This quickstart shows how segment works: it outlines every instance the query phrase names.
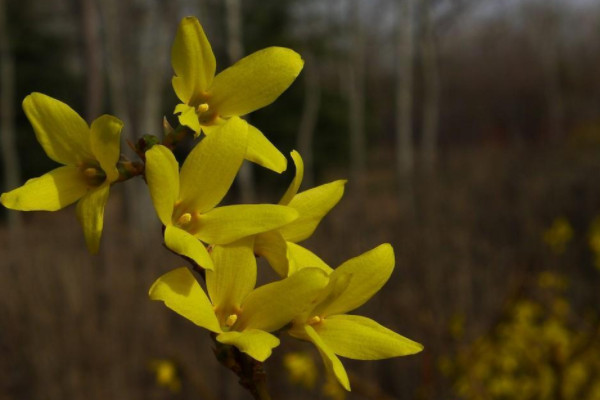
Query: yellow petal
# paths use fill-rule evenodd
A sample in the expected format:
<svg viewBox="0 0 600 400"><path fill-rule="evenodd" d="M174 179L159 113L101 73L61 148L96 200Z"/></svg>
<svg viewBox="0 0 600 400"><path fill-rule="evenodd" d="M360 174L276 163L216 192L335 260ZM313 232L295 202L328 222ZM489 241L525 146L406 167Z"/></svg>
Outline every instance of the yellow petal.
<svg viewBox="0 0 600 400"><path fill-rule="evenodd" d="M297 193L302 182L303 178L304 170L304 166L303 161L299 153L295 150L291 151L291 156L294 162L295 166L295 176L287 190L281 199L279 203L283 205L288 205L292 199Z"/></svg>
<svg viewBox="0 0 600 400"><path fill-rule="evenodd" d="M110 184L107 182L99 187L89 191L86 195L81 198L77 204L76 211L77 218L83 229L85 239L87 247L90 253L94 254L98 252L103 226L104 210L108 197Z"/></svg>
<svg viewBox="0 0 600 400"><path fill-rule="evenodd" d="M331 349L321 338L311 325L304 325L290 331L291 335L300 339L311 341L318 349L327 370L332 376L335 376L339 383L348 391L350 391L350 383L345 368L339 359Z"/></svg>
<svg viewBox="0 0 600 400"><path fill-rule="evenodd" d="M72 166L64 166L55 169L39 177L28 180L24 185L9 192L1 194L0 201L7 208L16 210L25 211L41 210L46 211L55 211L63 208L73 203L85 195L88 189L87 185L80 170L76 167Z"/></svg>
<svg viewBox="0 0 600 400"><path fill-rule="evenodd" d="M282 228L280 232L285 239L292 242L300 242L310 237L322 219L340 200L344 192L345 180L339 180L326 184L322 185L295 195L288 204L299 212L299 218L291 224Z"/></svg>
<svg viewBox="0 0 600 400"><path fill-rule="evenodd" d="M297 53L289 49L280 47L269 47L245 57L216 76L210 89L211 98L209 103L222 117L241 116L263 107L271 103L287 89L299 74L303 66L303 61Z"/></svg>
<svg viewBox="0 0 600 400"><path fill-rule="evenodd" d="M38 141L44 149L49 158L62 164L71 165L76 165L81 162L95 159L91 151L89 126L72 108L60 101L40 93L32 93L23 100L23 109L34 129Z"/></svg>
<svg viewBox="0 0 600 400"><path fill-rule="evenodd" d="M216 67L216 61L211 47L201 25L195 17L186 17L180 23L172 49L171 56L172 65L175 72L176 76L173 80L173 87L179 99L185 103L189 103L194 97L203 92L206 92L208 88L212 83Z"/></svg>
<svg viewBox="0 0 600 400"><path fill-rule="evenodd" d="M266 360L271 354L273 348L277 347L280 343L278 338L264 331L254 329L241 332L233 331L221 333L217 337L217 341L224 344L234 345L241 351L249 355L256 360L262 362Z"/></svg>
<svg viewBox="0 0 600 400"><path fill-rule="evenodd" d="M169 272L161 276L152 286L149 291L149 295L152 300L160 300L164 302L166 306L180 315L186 318L195 324L219 334L221 331L218 321L213 311L212 306L207 296L190 271L186 268L182 267Z"/></svg>
<svg viewBox="0 0 600 400"><path fill-rule="evenodd" d="M290 275L304 268L318 268L325 272L328 275L332 273L333 269L326 264L322 259L307 249L301 246L291 242L287 242L287 257L289 261L289 270L288 274Z"/></svg>
<svg viewBox="0 0 600 400"><path fill-rule="evenodd" d="M255 254L265 258L273 269L280 277L284 277L288 276L287 244L281 235L277 230L257 234L255 239L254 250Z"/></svg>
<svg viewBox="0 0 600 400"><path fill-rule="evenodd" d="M194 210L203 213L215 207L227 193L243 161L247 145L247 123L239 118L233 118L221 126L219 130L205 137L189 154L182 166L180 174L181 183L180 196L183 209Z"/></svg>
<svg viewBox="0 0 600 400"><path fill-rule="evenodd" d="M116 166L120 156L120 134L123 127L123 122L117 118L109 115L103 115L92 122L90 132L90 142L92 152L103 170L106 174L108 183L116 181L119 177L119 173Z"/></svg>
<svg viewBox="0 0 600 400"><path fill-rule="evenodd" d="M164 234L165 245L171 250L178 254L182 255L191 259L201 267L207 270L211 270L214 269L212 260L204 245L192 235L187 232L172 225L167 225Z"/></svg>
<svg viewBox="0 0 600 400"><path fill-rule="evenodd" d="M217 244L228 244L244 237L271 230L282 226L291 222L296 219L298 215L296 211L290 207L277 205L265 204L251 204L249 205L237 205L218 207L201 216L200 221L200 228L196 234L196 236L206 243Z"/></svg>
<svg viewBox="0 0 600 400"><path fill-rule="evenodd" d="M221 315L223 320L241 308L242 300L255 288L257 270L255 257L253 251L253 238L245 238L229 245L218 245L213 248L211 255L215 269L212 271L207 271L206 278L207 290L213 304L217 309L217 314Z"/></svg>
<svg viewBox="0 0 600 400"><path fill-rule="evenodd" d="M368 318L354 315L335 315L324 319L320 324L316 325L315 329L323 340L334 353L343 357L360 360L375 360L407 355L418 353L423 349L422 345L404 337Z"/></svg>
<svg viewBox="0 0 600 400"><path fill-rule="evenodd" d="M338 314L342 314L355 309L362 305L367 301L387 282L394 268L394 255L393 248L388 244L383 244L357 257L350 259L334 270L330 277L331 279L329 289L335 286L338 279L344 280L349 279L342 290L334 296L330 296L327 300L318 306L316 312L320 315L325 316Z"/></svg>
<svg viewBox="0 0 600 400"><path fill-rule="evenodd" d="M171 224L174 207L179 195L179 166L172 152L164 146L160 145L156 145L146 152L145 176L153 203L158 216L162 223L166 226Z"/></svg>
<svg viewBox="0 0 600 400"><path fill-rule="evenodd" d="M198 136L201 130L201 126L198 117L196 113L196 109L186 104L181 103L177 105L175 109L174 114L179 114L178 119L181 125L186 126L191 129L195 132L196 136Z"/></svg>
<svg viewBox="0 0 600 400"><path fill-rule="evenodd" d="M328 276L322 271L315 268L306 268L287 278L259 287L248 295L243 304L243 311L237 325L240 329L258 329L270 332L279 329L310 308L314 300L328 283Z"/></svg>
<svg viewBox="0 0 600 400"><path fill-rule="evenodd" d="M287 167L287 161L284 155L265 137L263 133L252 125L248 125L248 144L246 156L246 159L278 173L285 171Z"/></svg>

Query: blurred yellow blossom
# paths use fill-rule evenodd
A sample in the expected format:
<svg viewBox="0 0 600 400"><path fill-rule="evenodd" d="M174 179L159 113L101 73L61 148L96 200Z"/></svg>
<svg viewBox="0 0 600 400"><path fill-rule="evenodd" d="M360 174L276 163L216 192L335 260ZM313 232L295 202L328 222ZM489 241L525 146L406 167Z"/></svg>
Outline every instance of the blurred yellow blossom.
<svg viewBox="0 0 600 400"><path fill-rule="evenodd" d="M283 362L289 376L290 381L294 383L299 384L308 389L314 389L316 382L318 369L312 356L306 353L300 352L290 352L285 355Z"/></svg>
<svg viewBox="0 0 600 400"><path fill-rule="evenodd" d="M564 217L558 217L553 222L550 228L545 231L543 235L543 240L550 248L554 253L559 255L564 253L566 249L566 245L570 242L573 237L574 232L568 220Z"/></svg>
<svg viewBox="0 0 600 400"><path fill-rule="evenodd" d="M181 389L181 381L179 377L178 370L174 362L168 359L155 359L150 362L149 367L151 371L155 373L155 380L157 385L168 389L174 393L178 393Z"/></svg>

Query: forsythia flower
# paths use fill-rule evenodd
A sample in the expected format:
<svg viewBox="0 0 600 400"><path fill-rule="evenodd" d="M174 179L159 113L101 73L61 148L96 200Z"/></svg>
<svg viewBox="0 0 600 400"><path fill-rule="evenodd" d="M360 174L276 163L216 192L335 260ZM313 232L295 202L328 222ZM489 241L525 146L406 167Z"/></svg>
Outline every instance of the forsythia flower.
<svg viewBox="0 0 600 400"><path fill-rule="evenodd" d="M275 271L282 277L291 275L298 269L296 260L300 259L304 264L323 269L330 273L331 270L323 261L311 252L295 243L302 241L310 237L322 219L340 200L344 192L344 186L347 180L338 180L298 193L303 177L304 167L302 158L298 152L292 151L291 155L296 167L295 177L278 204L290 206L298 211L299 218L291 223L274 230L257 235L255 245L255 253L266 258Z"/></svg>
<svg viewBox="0 0 600 400"><path fill-rule="evenodd" d="M149 366L151 370L155 373L156 384L163 387L167 388L174 393L178 393L181 389L181 381L179 377L177 368L174 362L170 360L166 359L156 359L151 362Z"/></svg>
<svg viewBox="0 0 600 400"><path fill-rule="evenodd" d="M124 123L112 116L104 115L94 120L90 126L72 109L62 102L40 93L32 93L23 100L23 109L33 127L38 141L42 146L49 158L63 165L37 178L30 179L23 186L1 195L0 202L7 208L24 211L40 210L47 211L57 211L79 200L76 210L77 217L83 229L87 246L90 252L94 253L98 251L103 225L104 208L108 197L110 184L116 181L119 177L117 166L120 154L120 133Z"/></svg>
<svg viewBox="0 0 600 400"><path fill-rule="evenodd" d="M259 361L263 361L269 357L273 348L279 345L279 339L270 333L283 327L298 315L306 311L328 282L327 275L317 268L306 268L290 277L255 289L257 268L255 257L252 250L254 238L250 237L225 246L215 246L211 254L215 268L206 272L207 296L190 271L185 267L174 270L162 276L154 283L149 292L151 299L163 301L167 307L196 324L217 334L216 340L224 344L232 345Z"/></svg>
<svg viewBox="0 0 600 400"><path fill-rule="evenodd" d="M216 134L207 136L190 152L179 172L178 163L170 150L162 145L156 145L146 152L146 178L155 209L161 221L166 227L164 234L165 245L175 252L190 258L205 269L212 269L212 263L206 248L199 240L211 244L228 244L244 237L273 229L293 221L297 216L297 212L290 207L266 204L238 205L215 207L224 197L232 183L243 161L246 148L247 123L240 118L234 117L221 126Z"/></svg>
<svg viewBox="0 0 600 400"><path fill-rule="evenodd" d="M297 53L287 48L271 47L256 52L244 58L215 76L216 66L215 56L201 25L195 17L188 17L181 20L172 49L171 59L175 75L172 81L174 91L182 103L176 106L175 111L181 124L189 127L198 134L201 130L209 136L225 120L233 116L242 116L270 104L286 90L299 74L303 66L303 61ZM246 158L251 161L277 172L283 172L287 166L287 160L258 129L250 125L248 129L248 144Z"/></svg>
<svg viewBox="0 0 600 400"><path fill-rule="evenodd" d="M312 342L318 349L329 372L333 374L346 390L350 390L349 378L337 355L357 360L374 360L412 354L422 351L423 346L404 337L382 326L369 318L345 313L362 305L369 299L387 282L394 268L394 255L392 247L388 244L383 244L372 250L345 262L331 273L328 286L310 310L294 320L293 326L289 333L294 337Z"/></svg>

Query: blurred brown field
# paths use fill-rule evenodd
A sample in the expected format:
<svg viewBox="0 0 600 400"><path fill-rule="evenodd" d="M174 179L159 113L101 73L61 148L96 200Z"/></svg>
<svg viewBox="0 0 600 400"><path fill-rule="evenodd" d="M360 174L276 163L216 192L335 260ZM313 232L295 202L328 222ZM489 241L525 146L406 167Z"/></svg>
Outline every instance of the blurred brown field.
<svg viewBox="0 0 600 400"><path fill-rule="evenodd" d="M0 0L0 191L7 191L52 168L19 105L24 96L37 90L68 103L89 122L105 112L124 120L123 151L132 156L126 145L144 134L162 135L161 116L173 123L176 100L171 87L170 47L179 21L186 15L197 15L211 42L220 70L257 49L275 45L293 48L305 59L305 68L295 83L274 103L248 117L286 154L297 148L307 165L303 189L338 179L349 179L344 197L305 244L333 267L386 241L394 245L397 268L383 290L355 313L370 317L425 346L421 354L382 361L359 362L344 360L354 388L348 399L463 400L598 400L588 388L600 383L600 365L583 364L586 374L579 397L564 389L567 362L560 359L562 348L550 349L558 356L521 374L541 375L540 370L551 370L534 395L492 395L488 383L469 374L480 346L494 342L520 305L550 296L535 286L541 273L551 272L568 283L563 296L571 317L561 328L573 335L591 338L580 351L593 356L600 350L600 180L600 6L594 0L300 0L180 0L176 1L60 0ZM246 399L250 397L215 359L209 334L147 298L148 288L158 276L185 263L161 246L161 229L141 179L111 187L100 254L88 255L73 207L54 213L18 213L0 209L0 399ZM323 393L325 381L319 353L310 345L286 337L266 365L273 399L342 398L335 390ZM235 185L226 202L277 202L293 177L292 165L281 177L257 168ZM283 356L291 352L311 356L318 371L317 386L310 390L290 381ZM458 389L466 376L477 395ZM261 259L262 282L274 276Z"/></svg>
<svg viewBox="0 0 600 400"><path fill-rule="evenodd" d="M502 317L506 305L537 272L548 270L567 275L574 289L571 299L576 310L597 310L599 273L591 264L586 235L591 216L600 214L600 188L596 179L600 164L597 148L548 148L532 156L526 148L477 148L454 152L443 160L443 173L417 189L419 199L416 214L407 209L394 187L394 178L388 167L391 155L383 149L372 154L374 169L369 178L367 197L359 202L351 184L342 200L306 244L333 266L383 242L392 242L396 253L396 269L384 290L358 311L426 345L423 354L379 362L345 362L354 375L357 393L348 398L444 398L452 393L452 385L440 373L437 360L486 332ZM88 256L72 208L55 213L28 214L20 238L2 230L2 247L0 321L1 330L0 389L5 399L114 398L204 398L209 399L246 398L230 371L223 369L213 357L208 333L147 299L147 290L157 276L183 263L160 245L160 228L152 215L153 231L142 234L123 224L121 190L117 187L110 198L100 255ZM283 350L316 351L283 337L283 347L268 364L274 398L307 398L309 394L289 384L280 366ZM542 234L557 215L567 216L574 226L574 238L564 255L554 256L542 241ZM149 366L153 359L172 359L181 374L182 390L176 394L157 386ZM464 333L458 340L451 334L451 321L457 314L465 317ZM342 172L330 172L338 179Z"/></svg>

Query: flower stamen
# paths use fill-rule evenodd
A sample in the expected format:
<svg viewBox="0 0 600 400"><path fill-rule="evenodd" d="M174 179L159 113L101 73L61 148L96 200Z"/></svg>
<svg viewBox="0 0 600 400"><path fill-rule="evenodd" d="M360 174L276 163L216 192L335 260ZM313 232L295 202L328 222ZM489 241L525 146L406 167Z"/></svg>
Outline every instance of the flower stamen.
<svg viewBox="0 0 600 400"><path fill-rule="evenodd" d="M210 107L209 106L207 103L201 103L197 108L197 112L199 113L203 113L208 111Z"/></svg>
<svg viewBox="0 0 600 400"><path fill-rule="evenodd" d="M185 213L181 215L177 221L177 225L181 227L186 225L190 223L192 219L192 215L189 213Z"/></svg>
<svg viewBox="0 0 600 400"><path fill-rule="evenodd" d="M320 323L324 319L319 316L312 316L307 322L308 325L315 325Z"/></svg>
<svg viewBox="0 0 600 400"><path fill-rule="evenodd" d="M238 318L238 315L236 314L232 314L228 316L225 322L225 325L230 328L234 325Z"/></svg>

